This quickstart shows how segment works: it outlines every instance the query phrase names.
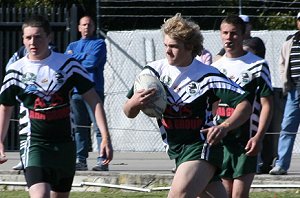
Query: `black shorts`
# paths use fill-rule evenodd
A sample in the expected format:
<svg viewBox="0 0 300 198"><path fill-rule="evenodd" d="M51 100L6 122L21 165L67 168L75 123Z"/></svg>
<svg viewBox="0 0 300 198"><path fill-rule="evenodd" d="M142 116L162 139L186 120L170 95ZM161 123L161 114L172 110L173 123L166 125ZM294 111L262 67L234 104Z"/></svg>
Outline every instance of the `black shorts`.
<svg viewBox="0 0 300 198"><path fill-rule="evenodd" d="M67 192L71 191L73 180L74 177L64 177L61 175L56 171L51 168L35 167L31 166L24 169L25 178L27 183L27 187L29 188L33 185L39 183L49 183L51 187L51 190L57 192Z"/></svg>

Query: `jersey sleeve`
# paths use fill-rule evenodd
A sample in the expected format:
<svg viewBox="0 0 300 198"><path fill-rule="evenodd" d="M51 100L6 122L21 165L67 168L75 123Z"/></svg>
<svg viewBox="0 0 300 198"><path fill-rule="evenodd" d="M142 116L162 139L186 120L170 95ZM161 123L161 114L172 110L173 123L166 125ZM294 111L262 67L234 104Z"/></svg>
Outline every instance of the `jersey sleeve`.
<svg viewBox="0 0 300 198"><path fill-rule="evenodd" d="M268 65L267 64L263 64L262 70L259 78L258 79L258 93L260 96L261 97L266 97L272 95L273 95L273 89L271 81L271 77Z"/></svg>
<svg viewBox="0 0 300 198"><path fill-rule="evenodd" d="M215 94L221 101L221 103L224 103L231 107L235 108L241 101L247 99L248 101L249 93L246 91L241 87L223 74L219 73L218 75L214 76L214 80L210 82L211 86L213 86L213 89Z"/></svg>
<svg viewBox="0 0 300 198"><path fill-rule="evenodd" d="M18 103L16 99L16 93L15 95L16 89L16 87L14 86L10 86L12 87L6 88L3 92L1 89L0 100L0 104L2 104L6 106L13 106L17 104Z"/></svg>
<svg viewBox="0 0 300 198"><path fill-rule="evenodd" d="M134 92L134 87L132 86L130 90L128 92L126 96L127 98L131 98L133 96Z"/></svg>
<svg viewBox="0 0 300 198"><path fill-rule="evenodd" d="M221 99L222 103L226 103L229 106L234 108L242 101L246 99L248 100L249 94L249 93L245 91L238 87L232 87L229 89L216 89L215 92L217 96Z"/></svg>
<svg viewBox="0 0 300 198"><path fill-rule="evenodd" d="M9 106L13 106L17 104L18 103L17 100L18 86L14 85L19 82L14 76L14 74L17 72L8 71L5 76L3 81L0 93L0 104L6 105Z"/></svg>
<svg viewBox="0 0 300 198"><path fill-rule="evenodd" d="M79 94L81 95L89 90L94 87L95 83L89 79L77 73L75 73L73 77L74 82L76 89L78 93Z"/></svg>

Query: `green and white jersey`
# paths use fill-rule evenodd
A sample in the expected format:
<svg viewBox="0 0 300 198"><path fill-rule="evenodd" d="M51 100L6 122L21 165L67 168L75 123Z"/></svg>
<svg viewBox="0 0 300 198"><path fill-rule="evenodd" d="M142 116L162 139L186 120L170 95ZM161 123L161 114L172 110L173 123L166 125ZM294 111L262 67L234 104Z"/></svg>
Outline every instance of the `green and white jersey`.
<svg viewBox="0 0 300 198"><path fill-rule="evenodd" d="M240 102L247 96L246 92L215 68L204 64L194 58L193 62L188 66L184 67L180 67L169 65L167 59L163 59L151 63L145 66L141 74L150 74L156 76L162 83L166 91L168 104L162 118L157 120L158 122L163 140L167 146L170 157L175 158L180 154L185 145L192 144L199 141L204 144L206 140L206 136L199 131L212 123L212 104L221 99L227 102L231 107L235 107ZM127 94L129 98L133 95L132 91ZM209 154L208 150L204 153Z"/></svg>
<svg viewBox="0 0 300 198"><path fill-rule="evenodd" d="M9 66L3 82L0 94L0 103L9 106L20 104L19 123L19 128L20 140L26 140L52 142L64 142L73 141L73 138L70 121L70 113L69 96L74 86L82 93L87 91L94 85L85 69L75 60L66 55L54 52L51 52L51 55L44 59L37 61L29 60L26 56Z"/></svg>
<svg viewBox="0 0 300 198"><path fill-rule="evenodd" d="M218 69L229 78L236 83L241 86L245 90L249 92L249 96L250 102L252 106L252 114L250 118L244 125L239 128L235 130L235 133L231 133L224 138L224 143L228 142L229 143L236 140L243 144L245 144L249 139L249 138L254 136L257 131L260 113L261 109L260 98L269 96L273 94L273 89L271 83L271 78L269 68L267 62L259 57L250 52L238 58L228 58L224 56L217 61L211 65ZM233 113L234 109L228 106L225 101L221 101L218 108L217 113L218 118L220 122L229 117Z"/></svg>

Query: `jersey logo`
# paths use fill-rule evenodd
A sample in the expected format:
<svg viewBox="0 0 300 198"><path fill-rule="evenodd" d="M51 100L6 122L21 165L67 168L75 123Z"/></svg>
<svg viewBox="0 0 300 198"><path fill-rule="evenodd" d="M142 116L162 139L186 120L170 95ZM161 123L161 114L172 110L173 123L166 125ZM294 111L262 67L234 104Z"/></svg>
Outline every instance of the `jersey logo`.
<svg viewBox="0 0 300 198"><path fill-rule="evenodd" d="M172 84L172 80L171 77L167 76L163 76L162 78L161 76L161 80L165 85L170 86Z"/></svg>
<svg viewBox="0 0 300 198"><path fill-rule="evenodd" d="M28 72L24 74L23 75L21 81L26 84L31 82L35 82L36 80L36 75L33 73Z"/></svg>
<svg viewBox="0 0 300 198"><path fill-rule="evenodd" d="M60 71L59 71L55 74L55 78L57 79L55 79L58 84L60 84L64 83L65 79L65 75L66 76L64 72Z"/></svg>
<svg viewBox="0 0 300 198"><path fill-rule="evenodd" d="M241 86L245 86L244 85L249 83L252 79L252 73L246 70L246 71L241 72Z"/></svg>
<svg viewBox="0 0 300 198"><path fill-rule="evenodd" d="M199 84L198 86L198 83L194 82L192 82L188 84L186 92L190 94L188 95L196 95L197 94L199 89L198 88Z"/></svg>

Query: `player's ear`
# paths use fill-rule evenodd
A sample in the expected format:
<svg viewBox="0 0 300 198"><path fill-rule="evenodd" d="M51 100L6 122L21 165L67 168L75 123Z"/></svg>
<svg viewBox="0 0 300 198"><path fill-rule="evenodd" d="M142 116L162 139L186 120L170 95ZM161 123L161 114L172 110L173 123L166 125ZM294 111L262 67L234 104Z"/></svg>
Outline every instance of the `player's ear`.
<svg viewBox="0 0 300 198"><path fill-rule="evenodd" d="M52 38L51 39L51 34L48 34L47 36L48 44L48 46L51 42Z"/></svg>

